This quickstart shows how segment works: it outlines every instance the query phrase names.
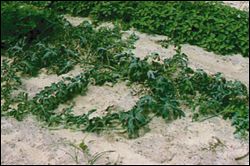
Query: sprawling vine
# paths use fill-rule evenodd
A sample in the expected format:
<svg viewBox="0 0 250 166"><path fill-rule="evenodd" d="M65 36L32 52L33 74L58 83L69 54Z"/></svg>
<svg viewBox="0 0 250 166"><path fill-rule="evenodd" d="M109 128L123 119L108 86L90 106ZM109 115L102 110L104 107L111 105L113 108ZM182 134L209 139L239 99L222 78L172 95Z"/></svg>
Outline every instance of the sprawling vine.
<svg viewBox="0 0 250 166"><path fill-rule="evenodd" d="M84 17L89 16L98 21L107 21L116 20L122 23L124 28L134 27L143 32L167 35L176 43L188 43L202 47L210 51L213 51L222 55L235 54L239 53L246 57L249 57L249 13L235 9L217 2L209 2L199 1L193 2L189 1L185 2L179 1L166 1L162 2L156 1L145 2L135 1L134 2L128 1L100 2L102 1L69 2L62 2L58 1L50 4L38 2L27 2L43 7L48 7L58 12L70 14Z"/></svg>
<svg viewBox="0 0 250 166"><path fill-rule="evenodd" d="M130 138L139 137L139 130L150 122L153 117L158 116L166 120L172 120L186 116L184 107L193 110L193 119L197 120L201 117L209 115L220 115L224 118L228 118L232 120L232 125L236 126L236 133L242 135L246 135L249 128L249 96L246 86L238 81L229 81L224 78L222 74L218 73L214 75L210 75L200 69L195 71L188 66L188 59L186 55L181 52L181 47L176 47L176 54L172 58L161 60L157 55L148 55L145 59L140 59L134 56L129 50L133 46L136 36L132 35L126 39L122 39L122 34L118 25L113 29L104 28L96 29L93 25L88 22L83 22L80 26L74 27L67 25L59 36L53 37L53 40L48 38L43 40L32 43L26 42L26 36L16 39L14 43L10 43L9 47L1 49L2 55L6 58L12 60L4 60L1 64L1 116L12 116L21 121L28 114L34 114L39 120L43 121L50 126L62 126L66 128L77 128L84 131L95 132L100 132L107 129L126 130ZM139 83L148 88L147 94L140 99L132 109L126 112L108 112L105 116L90 118L90 115L96 110L90 110L88 113L76 116L73 111L73 107L69 107L61 111L57 111L58 105L69 102L78 95L83 95L88 91L88 86L92 84L101 86L106 82L110 82L114 83L125 80L134 83ZM39 74L42 68L60 75L72 70L76 64L80 65L82 69L82 73L74 77L67 77L60 81L44 88L33 97L29 97L27 93L21 91L17 96L11 93L21 85L20 77L24 75L33 76Z"/></svg>

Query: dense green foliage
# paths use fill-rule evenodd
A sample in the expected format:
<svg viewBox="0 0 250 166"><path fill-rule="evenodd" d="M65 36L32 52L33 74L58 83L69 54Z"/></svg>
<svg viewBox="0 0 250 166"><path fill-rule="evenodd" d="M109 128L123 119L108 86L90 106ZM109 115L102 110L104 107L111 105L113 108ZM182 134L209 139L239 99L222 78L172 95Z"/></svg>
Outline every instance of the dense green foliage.
<svg viewBox="0 0 250 166"><path fill-rule="evenodd" d="M123 25L123 27L134 27L141 31L151 33L167 35L176 43L188 43L194 45L200 46L206 49L223 55L239 53L247 57L249 56L249 16L248 12L241 11L215 2L204 2L200 1L192 2L164 1L166 2L149 1L145 2L133 1L135 2L127 1L115 1L111 2L85 1L83 2L53 2L49 7L61 13L68 13L79 16L90 16L98 21L119 20ZM46 2L43 6L48 6ZM38 6L42 6L40 2Z"/></svg>
<svg viewBox="0 0 250 166"><path fill-rule="evenodd" d="M59 17L54 13L49 10L42 10L32 5L27 5L25 4L21 5L18 3L13 3L7 4L3 3L5 4L1 4L1 41L6 43L10 43L19 39L26 37L28 42L32 42L34 40L38 39L42 39L52 35L57 34L62 30L63 24L61 17Z"/></svg>
<svg viewBox="0 0 250 166"><path fill-rule="evenodd" d="M108 129L126 130L130 138L139 136L139 130L144 126L150 122L153 117L158 116L166 120L173 120L185 116L185 109L193 109L193 119L197 121L200 117L210 115L220 115L224 118L228 118L232 120L232 124L236 127L236 133L242 135L246 135L249 128L249 96L246 86L238 81L228 81L219 73L211 76L202 70L193 70L187 66L188 60L186 55L181 52L181 48L177 47L174 57L164 60L160 64L158 55L149 55L144 59L140 59L134 56L129 50L133 46L136 36L132 35L126 39L122 39L122 34L118 26L113 29L101 28L97 30L93 25L88 22L83 22L80 26L76 27L66 26L61 34L52 39L46 39L30 43L25 42L26 38L19 40L15 38L15 43L10 45L8 48L1 50L2 54L7 59L2 61L1 68L1 116L12 116L21 121L26 115L31 113L50 126L56 126L61 125L67 128L76 128L84 131L97 132ZM126 112L110 111L103 117L98 117L90 118L90 115L96 110L91 110L87 113L82 115L76 116L71 106L63 110L57 110L59 105L65 103L70 104L73 98L79 95L84 95L87 91L89 85L102 85L106 82L116 83L125 80L134 83L141 84L149 89L146 95L141 98L132 109ZM24 92L14 96L13 92L22 84L20 76L24 75L33 76L39 73L42 68L46 68L48 72L54 72L60 75L69 71L78 63L83 70L78 76L66 78L45 88L33 97Z"/></svg>

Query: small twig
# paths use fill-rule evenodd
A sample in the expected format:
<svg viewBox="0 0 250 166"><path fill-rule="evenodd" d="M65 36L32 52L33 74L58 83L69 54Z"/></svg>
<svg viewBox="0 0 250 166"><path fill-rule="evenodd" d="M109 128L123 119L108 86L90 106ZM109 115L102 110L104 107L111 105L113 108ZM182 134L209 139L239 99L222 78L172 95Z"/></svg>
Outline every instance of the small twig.
<svg viewBox="0 0 250 166"><path fill-rule="evenodd" d="M199 122L203 122L204 121L212 118L220 115L228 111L229 110L225 110L223 111L222 111L209 117L199 120Z"/></svg>
<svg viewBox="0 0 250 166"><path fill-rule="evenodd" d="M247 153L242 156L234 158L236 159L234 160L240 160L248 156L249 154L249 150Z"/></svg>
<svg viewBox="0 0 250 166"><path fill-rule="evenodd" d="M221 114L216 114L214 115L213 115L209 117L199 120L199 122L202 122L209 119L219 116Z"/></svg>

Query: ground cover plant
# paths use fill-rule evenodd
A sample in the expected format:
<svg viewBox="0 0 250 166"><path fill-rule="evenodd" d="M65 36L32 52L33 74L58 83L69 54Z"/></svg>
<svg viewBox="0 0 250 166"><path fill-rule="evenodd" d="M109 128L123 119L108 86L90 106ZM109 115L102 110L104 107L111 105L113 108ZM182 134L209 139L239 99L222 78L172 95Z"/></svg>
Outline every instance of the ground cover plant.
<svg viewBox="0 0 250 166"><path fill-rule="evenodd" d="M7 47L1 48L1 55L5 58L1 65L1 116L12 116L21 121L27 114L33 114L47 125L51 127L62 126L66 128L72 128L90 132L100 132L106 130L121 130L126 132L131 139L140 136L139 132L142 127L146 125L156 116L161 117L167 121L177 119L185 116L185 111L190 108L193 112L193 119L198 120L205 116L221 116L226 119L229 118L236 129L236 133L243 136L248 134L249 126L249 95L246 86L238 81L230 81L225 79L222 74L218 73L214 75L210 75L200 69L195 71L188 66L188 59L186 55L181 52L181 48L177 43L176 48L176 54L171 58L159 61L159 55L148 55L145 59L140 59L136 57L129 51L133 46L137 36L133 35L123 40L119 25L116 25L114 29L104 28L96 29L95 26L86 21L77 27L70 26L66 21L55 16L49 16L50 20L59 19L60 24L62 23L60 34L30 43L25 35L13 40ZM90 115L97 110L91 110L87 113L80 115L75 115L72 106L66 108L60 112L56 111L59 105L65 103L70 103L75 96L80 95L85 95L90 85L103 85L107 82L114 84L120 81L127 81L131 84L136 83L141 84L149 89L146 95L140 98L134 107L130 110L126 112L108 112L105 116L90 118ZM82 71L79 75L72 77L67 77L60 81L44 88L32 98L25 91L13 96L13 92L22 84L21 77L26 76L30 77L35 76L44 68L50 73L63 74L73 69L76 64L81 65ZM3 8L11 8L11 12L7 12L9 16L15 13L12 9L12 4L7 3ZM25 31L29 32L33 27L28 26ZM46 11L47 9L41 8L36 10ZM37 19L30 17L35 23ZM24 9L31 5L24 5ZM166 3L158 2L157 4ZM6 33L7 37L10 35Z"/></svg>
<svg viewBox="0 0 250 166"><path fill-rule="evenodd" d="M189 1L185 2L163 1L165 2L157 1L144 2L134 1L116 1L112 2L96 1L74 2L51 2L47 1L47 3L35 2L29 2L31 3L40 6L53 9L54 10L61 13L65 13L84 17L89 16L98 21L118 21L122 23L124 28L134 27L143 32L166 35L170 37L175 43L187 43L205 48L206 49L222 55L235 54L239 53L246 57L250 56L249 55L249 16L248 12L238 10L216 2L211 2L197 1L193 2Z"/></svg>

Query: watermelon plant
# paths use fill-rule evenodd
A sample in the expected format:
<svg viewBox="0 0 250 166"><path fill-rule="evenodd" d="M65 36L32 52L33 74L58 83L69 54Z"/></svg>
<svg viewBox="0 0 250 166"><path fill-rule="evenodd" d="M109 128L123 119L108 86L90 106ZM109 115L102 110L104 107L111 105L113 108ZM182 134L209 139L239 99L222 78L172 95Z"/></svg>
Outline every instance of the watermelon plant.
<svg viewBox="0 0 250 166"><path fill-rule="evenodd" d="M44 38L50 37L62 31L63 24L62 17L60 17L52 11L39 8L32 5L28 5L23 3L22 4L18 3L1 3L1 42L4 43L10 44L16 41L25 37L27 42L29 43L35 40L40 40Z"/></svg>
<svg viewBox="0 0 250 166"><path fill-rule="evenodd" d="M137 1L132 2L130 1L121 1L107 2L101 1L69 2L59 2L59 1L52 4L50 8L61 13L71 14L84 17L89 16L99 21L117 20L122 23L124 28L134 27L141 31L150 33L166 35L170 37L175 43L188 43L202 47L208 50L222 55L235 54L239 53L246 57L249 57L249 14L244 11L240 11L231 7L223 5L222 3L198 1L194 3L190 1L185 2L179 1L166 1L162 2L156 1L141 2ZM29 2L36 5L37 3Z"/></svg>
<svg viewBox="0 0 250 166"><path fill-rule="evenodd" d="M176 43L176 54L172 58L165 59L161 61L159 55L153 54L143 59L136 58L131 52L127 51L133 47L136 36L133 34L128 39L122 39L122 35L119 26L115 26L115 29L101 28L97 29L89 22L84 22L79 27L66 26L62 28L61 34L53 38L39 41L35 40L31 43L26 42L25 35L14 39L12 34L6 33L6 40L8 38L13 41L13 44L10 44L7 49L2 50L3 57L11 59L11 61L5 60L1 63L1 116L12 116L21 121L27 114L34 114L40 120L51 127L62 126L66 128L72 128L88 132L100 132L104 130L121 130L127 132L129 138L134 138L140 136L140 129L146 126L155 116L162 117L164 120L174 120L185 116L185 108L193 110L193 120L198 120L205 116L220 116L231 119L232 123L236 127L236 133L243 136L248 134L249 129L249 95L246 86L239 81L228 81L219 73L211 75L200 69L194 70L189 67L187 55L181 52L181 47ZM138 83L141 84L148 89L147 93L135 105L134 107L126 112L109 112L102 117L91 118L90 116L95 110L90 110L87 114L76 115L73 113L73 105L59 112L56 110L60 104L70 103L77 95L84 95L87 92L89 84L102 85L108 82L114 84L125 80L131 83L129 84ZM40 69L45 68L60 75L71 70L76 64L79 64L83 70L80 74L74 77L67 77L56 83L53 83L43 89L32 98L27 93L20 92L17 96L11 94L22 84L20 77L23 74L28 74L29 76L34 76L39 73ZM144 2L135 6L139 8L139 6L147 6L155 10L167 4L167 10L176 11L192 7L190 5L195 5L193 3L186 2L186 7L174 2ZM141 9L137 14L145 15L144 20L147 24L143 25L143 28L150 25L151 19L146 20L152 16L145 9ZM182 34L178 32L178 26L174 22L172 26L176 28L175 33L181 36ZM172 13L171 15L166 15L167 17L178 17L180 20L178 13ZM159 26L147 28L153 31L155 28L162 28L161 24L152 26ZM125 13L121 13L121 11L113 11L110 12L117 12L121 19ZM164 16L161 12L151 12L154 17L161 13L162 17ZM193 25L193 31L198 31L199 26ZM3 4L9 7L8 5L16 6L10 3ZM199 5L211 5L202 2ZM102 2L102 5L106 5L106 2ZM129 6L127 10L133 10ZM109 2L107 4L112 4L113 2ZM114 3L119 6L120 3ZM193 14L197 11L194 9ZM133 19L134 16L127 20ZM168 13L169 11L163 11ZM111 14L107 12L107 15Z"/></svg>

